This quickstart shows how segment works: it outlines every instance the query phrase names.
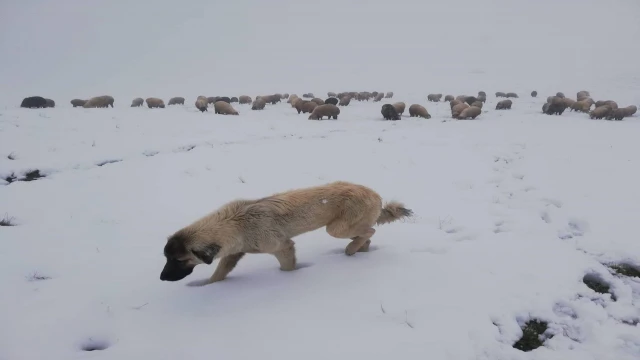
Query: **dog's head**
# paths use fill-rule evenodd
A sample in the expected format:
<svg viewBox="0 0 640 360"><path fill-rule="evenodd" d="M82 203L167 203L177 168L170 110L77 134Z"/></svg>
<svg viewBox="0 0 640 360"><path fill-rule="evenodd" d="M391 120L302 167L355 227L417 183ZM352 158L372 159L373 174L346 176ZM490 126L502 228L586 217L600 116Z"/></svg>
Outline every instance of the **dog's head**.
<svg viewBox="0 0 640 360"><path fill-rule="evenodd" d="M222 247L214 243L210 243L204 244L194 240L188 235L177 233L169 238L164 248L164 254L166 258L166 263L160 275L160 280L165 281L178 281L191 274L195 266L199 264L211 264Z"/></svg>

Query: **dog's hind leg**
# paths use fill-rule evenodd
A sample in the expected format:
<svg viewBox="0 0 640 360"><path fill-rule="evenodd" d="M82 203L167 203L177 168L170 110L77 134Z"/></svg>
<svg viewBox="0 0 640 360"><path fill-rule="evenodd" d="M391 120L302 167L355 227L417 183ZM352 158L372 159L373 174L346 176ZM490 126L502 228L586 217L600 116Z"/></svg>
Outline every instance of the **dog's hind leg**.
<svg viewBox="0 0 640 360"><path fill-rule="evenodd" d="M349 243L345 249L345 254L349 256L353 255L357 252L367 252L370 244L370 238L375 234L375 229L370 228L361 235L351 238L352 241Z"/></svg>
<svg viewBox="0 0 640 360"><path fill-rule="evenodd" d="M230 255L221 258L216 269L210 279L209 283L220 281L225 279L228 274L232 271L240 260L245 254L244 252L234 254Z"/></svg>
<svg viewBox="0 0 640 360"><path fill-rule="evenodd" d="M284 247L277 251L272 254L276 257L280 264L280 269L283 271L290 271L295 270L296 266L295 243L291 239L287 239L285 243Z"/></svg>

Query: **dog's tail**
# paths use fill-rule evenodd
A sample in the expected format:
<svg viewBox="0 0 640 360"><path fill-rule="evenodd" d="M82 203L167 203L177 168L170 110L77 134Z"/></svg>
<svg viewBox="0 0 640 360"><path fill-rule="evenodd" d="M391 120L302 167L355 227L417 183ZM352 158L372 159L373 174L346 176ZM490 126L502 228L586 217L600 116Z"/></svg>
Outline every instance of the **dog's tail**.
<svg viewBox="0 0 640 360"><path fill-rule="evenodd" d="M399 220L403 218L411 217L413 215L413 211L411 209L405 208L403 203L392 201L385 204L379 217L376 222L377 225L381 225L393 222Z"/></svg>

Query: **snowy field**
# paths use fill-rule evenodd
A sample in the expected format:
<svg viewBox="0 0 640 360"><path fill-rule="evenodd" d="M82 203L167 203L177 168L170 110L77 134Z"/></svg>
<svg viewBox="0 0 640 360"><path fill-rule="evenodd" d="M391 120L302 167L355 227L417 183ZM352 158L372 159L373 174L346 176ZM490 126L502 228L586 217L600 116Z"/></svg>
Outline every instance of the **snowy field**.
<svg viewBox="0 0 640 360"><path fill-rule="evenodd" d="M640 126L638 115L618 122L589 120L588 115L568 112L559 117L539 113L547 93L534 99L523 93L510 111L493 111L497 100L488 89L489 96L482 115L475 121L452 121L448 103L427 103L424 96L409 96L397 91L393 101L424 104L433 116L430 120L403 117L401 121L382 121L379 103L353 101L340 112L339 120L311 121L285 103L270 105L263 111L251 111L249 106L234 104L240 117L200 113L190 104L162 109L132 108L116 97L116 109L75 109L65 104L49 109L7 109L0 111L0 176L20 178L37 168L45 178L1 184L0 209L17 226L0 228L0 279L5 289L0 297L0 359L232 359L273 358L336 359L488 359L628 360L640 358L640 278L617 275L607 264L640 264L640 246L636 234L640 203L637 136ZM345 243L320 230L296 238L300 269L290 273L280 271L276 259L269 255L247 255L225 281L202 287L186 286L189 282L210 276L214 266L201 265L185 280L175 283L159 281L166 238L176 230L232 199L263 196L289 189L322 184L337 180L357 182L374 188L387 200L401 200L417 214L411 220L377 227L370 252L344 256ZM529 319L548 323L543 346L527 353L513 348ZM609 293L595 292L583 280L606 287Z"/></svg>

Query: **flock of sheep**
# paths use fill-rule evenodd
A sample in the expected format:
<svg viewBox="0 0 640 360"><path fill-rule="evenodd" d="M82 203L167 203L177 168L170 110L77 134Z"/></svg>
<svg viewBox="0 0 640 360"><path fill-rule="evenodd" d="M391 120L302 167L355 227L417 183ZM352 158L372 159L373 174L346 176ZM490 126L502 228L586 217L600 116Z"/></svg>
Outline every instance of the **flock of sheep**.
<svg viewBox="0 0 640 360"><path fill-rule="evenodd" d="M277 94L258 96L254 99L245 95L238 97L217 96L213 97L198 96L195 102L195 107L202 112L208 111L209 105L213 104L215 113L225 115L238 115L238 111L233 108L232 103L250 104L252 110L263 110L267 104L276 104L284 99L299 113L309 113L309 120L321 120L325 117L337 119L340 112L339 106L348 106L352 100L379 102L393 97L393 92L384 92L346 92L338 93L328 92L325 100L316 97L311 93L306 93L299 97L294 94ZM614 100L594 101L588 91L579 91L575 100L566 97L560 91L554 96L549 96L541 111L548 115L560 115L568 108L572 111L588 113L591 119L621 120L636 113L637 107L633 105L621 108ZM487 97L485 91L479 91L477 96L459 95L461 96L445 95L443 101L450 103L452 118L461 120L474 119L482 113L482 109ZM94 108L114 107L114 98L106 95L91 98L87 100L77 99L70 100L73 107ZM403 101L390 104L384 104L380 110L384 120L400 120L407 106ZM29 108L38 108L55 107L55 101L38 96L24 98L20 107ZM166 108L163 99L151 97L146 99L136 98L131 102L131 107L141 107L146 103L149 108ZM513 103L509 98L519 98L516 93L495 92L496 98L507 98L496 103L496 110L510 110ZM419 104L413 104L408 108L410 117L432 118L426 108ZM184 105L185 97L173 97L168 101L168 105ZM426 99L431 102L440 102L443 94L429 94ZM537 91L531 91L531 97L537 97Z"/></svg>

